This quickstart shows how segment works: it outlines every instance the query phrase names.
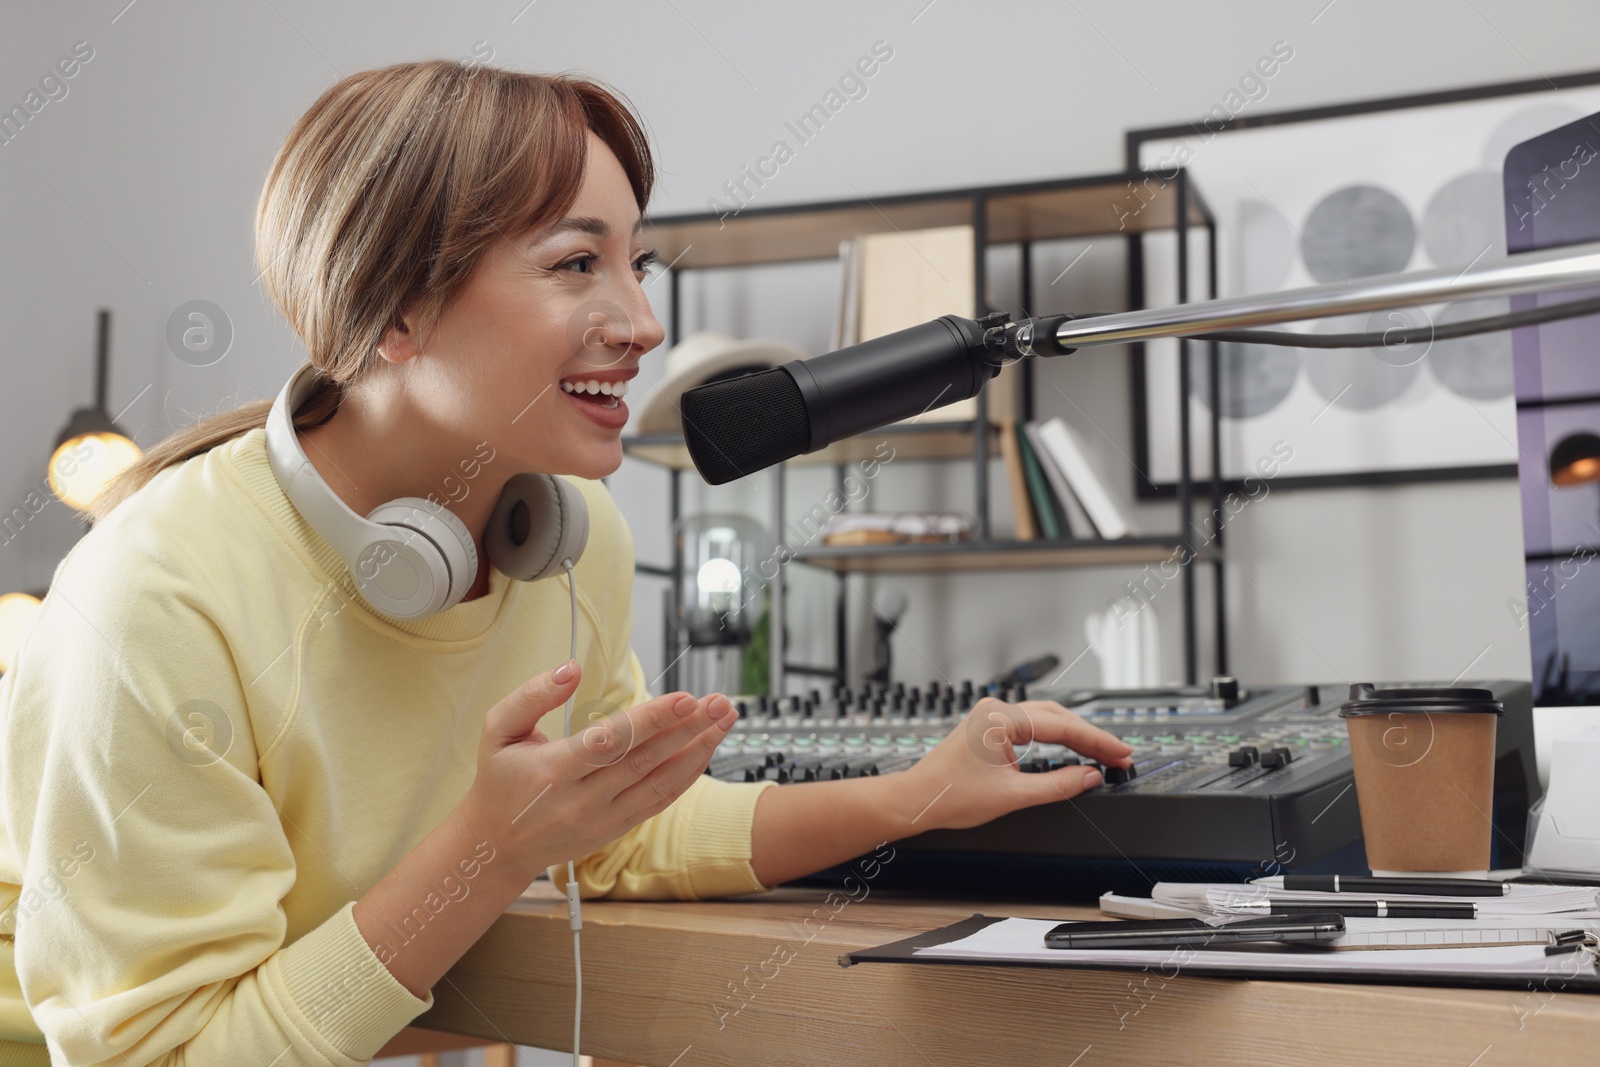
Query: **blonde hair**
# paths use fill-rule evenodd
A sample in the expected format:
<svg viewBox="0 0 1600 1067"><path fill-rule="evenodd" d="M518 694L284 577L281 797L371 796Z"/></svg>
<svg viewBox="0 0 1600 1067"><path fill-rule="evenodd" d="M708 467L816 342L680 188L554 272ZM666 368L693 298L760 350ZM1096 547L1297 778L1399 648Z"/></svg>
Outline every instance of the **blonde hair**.
<svg viewBox="0 0 1600 1067"><path fill-rule="evenodd" d="M296 427L316 426L333 416L347 384L360 379L374 363L376 345L402 312L417 312L424 332L461 288L493 241L554 223L573 204L582 185L590 130L615 153L643 214L654 184L654 166L643 125L620 94L591 79L567 74L545 75L437 60L396 65L353 74L327 89L296 123L275 158L258 201L255 224L255 256L266 291L300 337L326 384L293 416ZM85 512L96 523L161 471L264 424L273 401L256 400L183 428L163 440L106 486Z"/></svg>

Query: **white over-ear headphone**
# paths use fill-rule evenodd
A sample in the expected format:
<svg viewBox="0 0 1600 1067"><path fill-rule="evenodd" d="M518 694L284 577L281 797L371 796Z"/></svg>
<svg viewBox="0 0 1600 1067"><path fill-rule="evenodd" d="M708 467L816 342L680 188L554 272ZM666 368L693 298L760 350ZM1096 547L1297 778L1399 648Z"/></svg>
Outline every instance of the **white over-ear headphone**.
<svg viewBox="0 0 1600 1067"><path fill-rule="evenodd" d="M472 535L451 511L426 499L405 496L380 505L363 519L332 492L302 451L292 424L292 415L314 392L321 373L309 362L294 373L276 399L265 426L269 462L286 495L311 526L330 543L351 572L361 595L378 611L397 618L414 619L432 615L458 604L476 579L478 560ZM588 518L585 501L575 486L553 475L524 472L508 478L485 533L485 546L491 565L510 578L535 582L576 564L587 540Z"/></svg>

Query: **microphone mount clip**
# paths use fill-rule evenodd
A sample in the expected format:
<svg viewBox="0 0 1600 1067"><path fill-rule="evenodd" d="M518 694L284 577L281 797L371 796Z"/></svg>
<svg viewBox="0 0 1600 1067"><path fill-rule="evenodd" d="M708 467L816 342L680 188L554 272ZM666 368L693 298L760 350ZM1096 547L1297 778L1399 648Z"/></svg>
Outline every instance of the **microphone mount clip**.
<svg viewBox="0 0 1600 1067"><path fill-rule="evenodd" d="M1057 327L1063 322L1076 318L1071 314L1057 314L1014 320L1006 312L993 312L977 320L979 325L984 328L982 358L991 365L1003 367L1031 356L1053 356L1070 354L1076 349L1059 345L1056 341Z"/></svg>

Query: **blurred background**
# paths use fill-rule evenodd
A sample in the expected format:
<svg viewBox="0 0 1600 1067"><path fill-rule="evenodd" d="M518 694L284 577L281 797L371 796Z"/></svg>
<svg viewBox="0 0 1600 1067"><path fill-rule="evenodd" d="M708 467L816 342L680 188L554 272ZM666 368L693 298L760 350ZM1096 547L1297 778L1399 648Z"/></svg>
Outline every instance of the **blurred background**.
<svg viewBox="0 0 1600 1067"><path fill-rule="evenodd" d="M370 2L148 0L27 4L11 0L0 13L0 107L19 106L61 57L77 56L78 72L0 143L0 369L0 509L9 513L0 549L0 592L41 590L84 527L45 485L46 465L71 414L96 400L97 308L110 309L105 409L141 448L192 420L278 391L304 350L256 285L250 237L255 203L272 156L298 115L332 82L359 69L433 56L541 71L586 71L624 93L646 120L661 172L652 215L707 212L800 116L880 41L893 50L872 78L749 202L755 208L1097 174L1123 169L1125 131L1201 118L1279 41L1294 53L1249 105L1255 114L1565 74L1594 67L1600 8L1584 0L1423 0L1397 5L1345 0L1156 0L814 2L780 7L717 0ZM1513 475L1428 484L1275 490L1230 520L1228 594L1233 674L1257 682L1529 676L1517 481ZM985 677L1047 649L1071 663L1062 682L1098 682L1096 656L1085 656L1084 620L1125 592L1126 568L868 578L852 606L855 674L871 663L869 601L905 601L893 641L905 677ZM837 265L810 263L684 279L681 330L781 339L813 355L829 350L839 283ZM1131 472L1133 400L1124 352L1102 348L1040 366L1037 414L1073 425L1135 527L1168 526L1172 506L1136 500ZM1124 244L1111 239L1039 249L1039 311L1112 310L1123 302ZM633 530L639 561L663 568L673 560L667 479L660 468L630 458L608 482ZM942 463L891 464L871 485L873 510L973 510L971 472ZM832 579L792 569L790 658L814 663L832 656L832 633L805 620L832 617ZM712 489L688 476L682 511L767 516L765 478ZM636 646L650 678L664 671L661 577L638 578ZM1161 628L1161 678L1181 677L1180 600L1167 592L1150 601ZM790 508L801 512L833 486L829 468L795 469L789 476ZM995 255L990 278L997 305L1014 305L1015 258ZM198 348L172 343L198 307L217 331ZM660 319L669 321L668 287L658 275L646 287ZM645 358L638 396L660 377L666 347ZM1004 489L993 494L996 532L1013 528ZM1200 628L1201 664L1209 663L1210 635Z"/></svg>
<svg viewBox="0 0 1600 1067"><path fill-rule="evenodd" d="M646 118L662 172L652 214L702 212L810 106L880 39L894 54L851 102L756 194L759 206L1102 173L1122 168L1124 131L1202 117L1277 40L1295 51L1254 108L1287 109L1586 70L1600 10L1578 1L1441 0L1378 7L1353 0L1140 5L1108 3L817 3L782 12L697 0L578 5L557 2L321 4L274 0L223 5L139 0L135 3L10 5L0 46L8 106L81 41L94 55L0 153L0 321L7 322L0 500L23 505L30 518L0 545L0 590L41 589L83 528L59 502L27 510L68 415L94 398L95 309L112 308L108 409L142 447L202 415L277 391L304 351L253 281L252 213L269 161L292 123L324 87L353 70L427 56L594 74L623 92ZM1229 523L1233 673L1258 681L1353 677L1528 676L1527 641L1507 603L1523 596L1516 481L1504 478L1461 483L1276 492ZM902 589L911 605L898 626L913 677L933 674L924 657L953 677L986 677L1017 658L1051 647L1069 661L1085 648L1081 620L1119 594L1129 574L1112 569L951 575L878 581ZM685 287L684 327L785 339L814 354L827 350L837 271L810 265L738 273ZM1126 467L1132 407L1124 358L1102 349L1041 367L1040 412L1082 425L1082 410L1098 413L1083 433L1138 523L1165 525L1170 506L1135 503ZM664 475L631 459L611 480L644 562L670 562ZM905 464L874 481L874 507L972 509L971 477L935 464ZM1101 241L1058 283L1055 310L1105 308L1122 300L1122 246ZM175 356L166 336L174 311L199 299L221 308L232 336L224 356L200 367ZM662 671L661 581L638 581L636 646L651 678ZM735 510L765 516L764 483L709 489L691 477L684 511ZM1156 597L1166 677L1181 675L1178 598ZM790 477L795 507L828 491L830 475L819 469ZM791 608L830 594L796 581ZM1062 680L1097 681L1092 655ZM648 357L636 388L660 373L661 359ZM667 285L649 287L664 322Z"/></svg>

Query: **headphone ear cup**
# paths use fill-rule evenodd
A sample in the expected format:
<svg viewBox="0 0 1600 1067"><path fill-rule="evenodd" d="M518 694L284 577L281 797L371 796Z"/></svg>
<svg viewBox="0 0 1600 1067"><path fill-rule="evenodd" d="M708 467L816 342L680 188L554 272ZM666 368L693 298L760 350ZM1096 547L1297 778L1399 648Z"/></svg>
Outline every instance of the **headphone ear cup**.
<svg viewBox="0 0 1600 1067"><path fill-rule="evenodd" d="M368 521L396 528L396 540L409 545L415 555L407 566L397 566L389 585L398 584L399 588L387 588L381 566L373 581L363 585L363 593L376 608L398 617L421 617L448 609L460 602L475 581L478 563L474 539L462 521L448 509L421 498L405 497L384 503L367 515Z"/></svg>
<svg viewBox="0 0 1600 1067"><path fill-rule="evenodd" d="M505 484L485 534L486 551L491 563L507 577L525 581L537 581L560 572L566 559L576 565L586 544L588 532L587 504L577 487L553 475L527 472L512 476Z"/></svg>

